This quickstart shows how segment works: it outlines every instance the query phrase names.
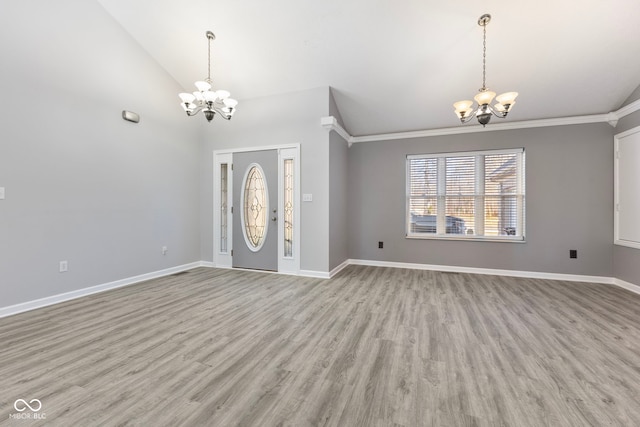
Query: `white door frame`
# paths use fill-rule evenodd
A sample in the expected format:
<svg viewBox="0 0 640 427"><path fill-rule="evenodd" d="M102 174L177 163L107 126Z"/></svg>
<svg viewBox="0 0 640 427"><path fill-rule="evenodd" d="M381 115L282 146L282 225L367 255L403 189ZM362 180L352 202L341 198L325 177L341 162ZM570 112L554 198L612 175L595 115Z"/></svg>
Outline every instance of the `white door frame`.
<svg viewBox="0 0 640 427"><path fill-rule="evenodd" d="M301 202L300 173L300 144L286 144L288 145L262 146L237 149L215 150L213 156L213 266L220 268L232 268L233 220L232 214L240 215L239 207L233 208L233 195L232 162L234 153L277 149L278 153L278 219L278 266L278 273L299 275L300 269L300 206ZM284 257L284 170L283 165L285 160L293 159L294 168L293 215L293 252L291 256ZM227 165L227 196L226 211L222 213L221 186L221 172L223 163ZM226 239L227 245L226 250L222 246L222 217L226 212Z"/></svg>

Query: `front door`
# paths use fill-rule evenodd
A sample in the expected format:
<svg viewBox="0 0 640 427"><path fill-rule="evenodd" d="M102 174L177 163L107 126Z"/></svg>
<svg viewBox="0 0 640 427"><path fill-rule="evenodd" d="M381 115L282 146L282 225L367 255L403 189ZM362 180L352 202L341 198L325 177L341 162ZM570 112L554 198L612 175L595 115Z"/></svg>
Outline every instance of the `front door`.
<svg viewBox="0 0 640 427"><path fill-rule="evenodd" d="M274 271L278 270L277 224L278 216L278 150L269 150L233 153L233 212L233 267Z"/></svg>

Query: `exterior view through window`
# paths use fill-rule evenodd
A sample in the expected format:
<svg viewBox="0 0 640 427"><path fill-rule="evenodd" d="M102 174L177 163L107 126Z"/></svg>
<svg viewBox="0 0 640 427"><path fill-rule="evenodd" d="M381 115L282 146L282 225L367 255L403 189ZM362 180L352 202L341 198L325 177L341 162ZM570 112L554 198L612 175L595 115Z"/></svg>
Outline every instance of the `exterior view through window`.
<svg viewBox="0 0 640 427"><path fill-rule="evenodd" d="M407 156L407 214L406 223L407 237L412 238L463 239L486 240L523 241L525 237L525 160L524 149L510 149L459 153L448 153Z"/></svg>

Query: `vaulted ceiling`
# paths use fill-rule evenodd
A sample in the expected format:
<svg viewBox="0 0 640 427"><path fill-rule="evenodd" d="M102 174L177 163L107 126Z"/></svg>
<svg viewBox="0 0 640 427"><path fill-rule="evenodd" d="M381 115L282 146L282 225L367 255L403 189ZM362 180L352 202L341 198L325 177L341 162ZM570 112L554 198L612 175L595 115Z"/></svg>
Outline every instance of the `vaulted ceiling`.
<svg viewBox="0 0 640 427"><path fill-rule="evenodd" d="M640 2L636 0L441 1L341 0L306 1L296 0L191 0L183 2L172 0L97 0L142 47L188 91L194 91L193 82L205 78L207 71L207 29L217 34L212 46L212 72L215 88L229 90L240 102L237 114L241 114L242 100L325 86L331 86L346 128L353 136L458 126L459 122L453 111L452 102L471 99L482 85L482 28L476 22L483 13L490 13L493 19L487 28L487 86L496 92L517 91L520 95L508 120L514 121L606 113L617 109L640 83Z"/></svg>

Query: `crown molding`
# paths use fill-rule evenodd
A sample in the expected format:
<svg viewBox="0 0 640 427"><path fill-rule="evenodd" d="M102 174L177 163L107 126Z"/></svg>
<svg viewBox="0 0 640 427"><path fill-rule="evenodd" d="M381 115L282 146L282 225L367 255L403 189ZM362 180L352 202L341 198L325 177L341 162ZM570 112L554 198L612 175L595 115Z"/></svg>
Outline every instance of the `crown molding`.
<svg viewBox="0 0 640 427"><path fill-rule="evenodd" d="M601 115L581 116L561 118L499 123L484 127L477 125L445 128L406 132L353 137L353 143L403 139L425 137L439 136L485 132L544 127L606 122L608 117L605 113Z"/></svg>
<svg viewBox="0 0 640 427"><path fill-rule="evenodd" d="M353 138L338 122L336 118L332 116L321 117L321 126L329 132L334 131L339 135L347 142L349 147L351 147Z"/></svg>
<svg viewBox="0 0 640 427"><path fill-rule="evenodd" d="M405 139L475 133L545 127L595 123L609 123L612 127L616 126L619 119L640 110L640 99L639 99L613 112L603 114L545 119L498 123L485 127L480 125L462 126L434 129L392 133L357 136L350 135L337 121L333 116L321 117L321 125L329 131L336 131L350 146L355 143Z"/></svg>
<svg viewBox="0 0 640 427"><path fill-rule="evenodd" d="M640 110L640 99L637 100L627 105L622 107L612 114L615 114L618 120L619 119Z"/></svg>

